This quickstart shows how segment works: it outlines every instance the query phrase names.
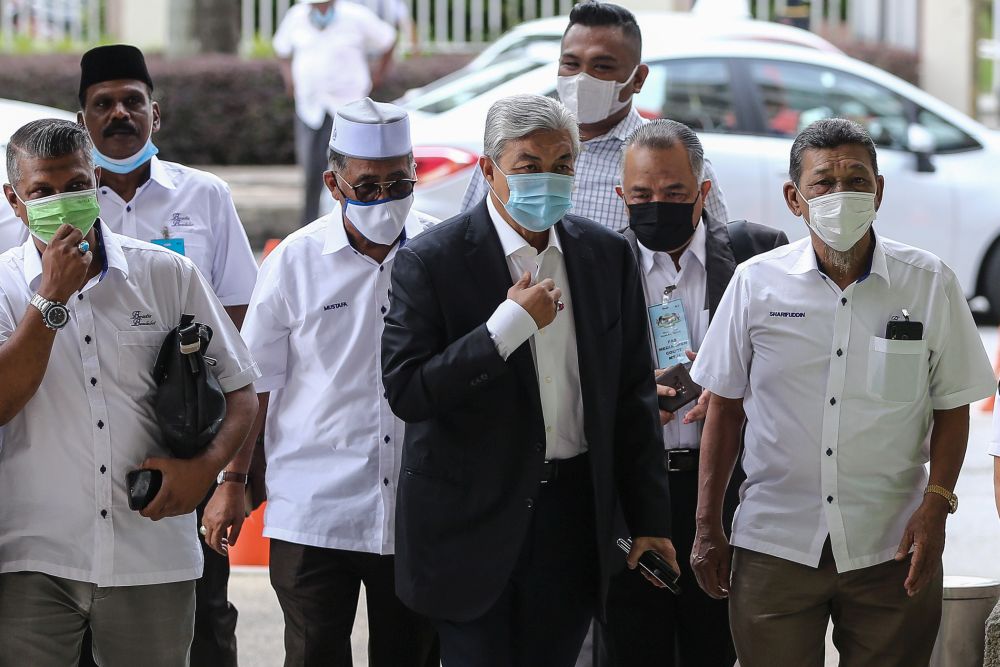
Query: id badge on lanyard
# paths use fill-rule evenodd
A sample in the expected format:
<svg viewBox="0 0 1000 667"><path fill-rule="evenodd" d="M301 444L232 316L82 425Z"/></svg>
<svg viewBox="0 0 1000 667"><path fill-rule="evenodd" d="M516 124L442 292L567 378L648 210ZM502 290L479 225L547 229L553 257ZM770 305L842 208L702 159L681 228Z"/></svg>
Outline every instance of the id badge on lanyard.
<svg viewBox="0 0 1000 667"><path fill-rule="evenodd" d="M675 290L675 286L669 286L664 289L662 303L647 307L648 315L657 357L658 368L669 368L677 364L685 364L689 361L684 351L692 348L682 301L678 298L671 298Z"/></svg>

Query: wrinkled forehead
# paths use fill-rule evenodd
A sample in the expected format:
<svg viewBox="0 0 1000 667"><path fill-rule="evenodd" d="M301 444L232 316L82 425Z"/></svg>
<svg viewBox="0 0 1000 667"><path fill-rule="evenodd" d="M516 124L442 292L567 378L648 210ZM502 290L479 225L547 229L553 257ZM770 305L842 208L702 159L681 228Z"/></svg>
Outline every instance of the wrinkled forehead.
<svg viewBox="0 0 1000 667"><path fill-rule="evenodd" d="M60 188L68 183L78 181L92 183L94 178L93 164L83 150L55 158L47 158L28 155L23 151L15 149L15 158L20 178L18 182L11 184L20 191L28 191L42 187Z"/></svg>

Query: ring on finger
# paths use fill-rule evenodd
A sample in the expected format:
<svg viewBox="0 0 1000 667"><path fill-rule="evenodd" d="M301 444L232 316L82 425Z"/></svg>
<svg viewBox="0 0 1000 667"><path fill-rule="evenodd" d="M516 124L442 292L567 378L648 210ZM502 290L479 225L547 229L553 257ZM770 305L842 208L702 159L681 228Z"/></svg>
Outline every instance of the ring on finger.
<svg viewBox="0 0 1000 667"><path fill-rule="evenodd" d="M90 249L90 245L88 241L84 240L77 247L81 254L86 254Z"/></svg>
<svg viewBox="0 0 1000 667"><path fill-rule="evenodd" d="M201 527L200 525L199 531L200 535L205 536L207 535L207 530L206 526L202 525Z"/></svg>
<svg viewBox="0 0 1000 667"><path fill-rule="evenodd" d="M561 300L556 300L555 305L557 313L558 312L564 310L565 306L564 302L560 299Z"/></svg>

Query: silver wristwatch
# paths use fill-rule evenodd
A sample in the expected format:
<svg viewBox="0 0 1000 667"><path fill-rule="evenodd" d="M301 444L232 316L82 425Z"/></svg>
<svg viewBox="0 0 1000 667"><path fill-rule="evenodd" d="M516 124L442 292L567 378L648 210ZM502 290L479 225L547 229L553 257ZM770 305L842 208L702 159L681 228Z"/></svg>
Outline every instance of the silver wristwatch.
<svg viewBox="0 0 1000 667"><path fill-rule="evenodd" d="M57 331L66 326L70 318L69 312L64 303L49 300L36 293L30 300L30 304L40 311L44 323L49 330Z"/></svg>

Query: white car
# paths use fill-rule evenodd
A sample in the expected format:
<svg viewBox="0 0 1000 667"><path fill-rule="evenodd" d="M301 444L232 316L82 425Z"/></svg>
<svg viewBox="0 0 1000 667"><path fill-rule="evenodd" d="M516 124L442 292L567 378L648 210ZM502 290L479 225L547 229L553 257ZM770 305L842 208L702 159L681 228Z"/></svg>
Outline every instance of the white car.
<svg viewBox="0 0 1000 667"><path fill-rule="evenodd" d="M710 40L748 40L799 46L832 53L842 53L832 43L808 31L777 23L747 19L708 19L689 13L662 11L649 11L635 13L640 29L649 41L652 37L672 39L682 35L689 39ZM558 59L559 45L568 24L568 16L564 15L525 22L510 30L491 44L465 66L457 71L425 86L407 91L401 101L408 101L468 75L496 64L526 57L552 61Z"/></svg>
<svg viewBox="0 0 1000 667"><path fill-rule="evenodd" d="M794 239L806 235L804 224L789 213L782 198L782 184L788 180L789 149L796 133L815 120L832 116L849 117L866 125L879 146L879 169L886 179L885 196L876 226L884 235L935 252L955 270L968 297L986 296L994 316L1000 317L1000 196L994 170L1000 162L1000 135L919 89L886 72L843 55L796 47L748 42L706 42L669 39L646 44L644 61L650 66L650 75L634 103L644 116L673 118L697 130L717 173L733 219L747 219L780 228ZM528 59L488 67L408 103L418 165L417 209L444 218L456 214L483 143L484 120L489 106L501 97L526 91L555 97L556 61L532 67Z"/></svg>

